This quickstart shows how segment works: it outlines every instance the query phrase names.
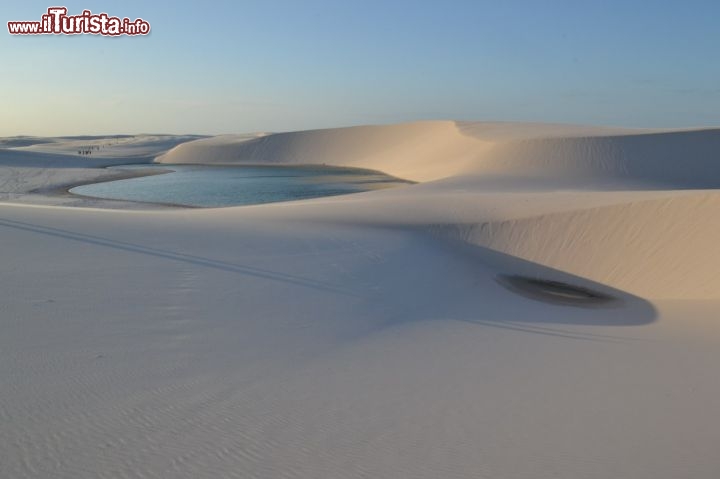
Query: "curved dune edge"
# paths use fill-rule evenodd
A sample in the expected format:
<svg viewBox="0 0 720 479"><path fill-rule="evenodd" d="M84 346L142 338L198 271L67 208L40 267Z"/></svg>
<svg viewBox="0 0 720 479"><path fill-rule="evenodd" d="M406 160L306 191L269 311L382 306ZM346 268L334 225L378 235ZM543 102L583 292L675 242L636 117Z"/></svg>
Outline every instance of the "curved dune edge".
<svg viewBox="0 0 720 479"><path fill-rule="evenodd" d="M359 167L384 171L391 175L414 181L429 181L449 176L462 171L476 158L478 152L490 147L491 143L461 134L453 121L439 121L383 126L365 126L272 134L253 138L246 135L228 135L202 140L189 142L174 148L155 160L161 163L248 164L325 164L333 166Z"/></svg>
<svg viewBox="0 0 720 479"><path fill-rule="evenodd" d="M720 299L720 258L710 254L720 238L720 195L712 189L720 185L720 130L630 130L576 126L442 121L383 126L369 126L273 134L257 137L223 136L181 144L156 160L163 163L224 163L325 164L376 169L425 184L360 200L336 200L334 207L318 201L316 208L325 208L319 215L334 211L335 218L376 215L385 224L403 224L411 216L415 226L424 225L435 233L530 261L650 299ZM499 184L495 193L488 190Z"/></svg>
<svg viewBox="0 0 720 479"><path fill-rule="evenodd" d="M434 231L444 235L530 261L613 287L641 297L653 299L712 299L720 297L720 259L711 253L720 237L720 194L708 193L630 203L505 221L437 226Z"/></svg>

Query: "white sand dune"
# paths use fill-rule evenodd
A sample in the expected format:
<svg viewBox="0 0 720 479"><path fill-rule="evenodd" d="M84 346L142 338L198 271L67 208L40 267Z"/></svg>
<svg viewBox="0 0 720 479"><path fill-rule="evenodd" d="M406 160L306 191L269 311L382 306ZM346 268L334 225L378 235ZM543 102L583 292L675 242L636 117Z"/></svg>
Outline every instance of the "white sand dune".
<svg viewBox="0 0 720 479"><path fill-rule="evenodd" d="M479 123L428 122L384 127L368 127L275 134L238 142L234 137L185 142L159 158L160 162L175 163L207 161L227 163L322 163L381 169L397 176L418 180L446 178L424 186L420 192L394 191L366 200L374 206L361 209L353 198L353 207L373 216L390 207L392 214L379 214L388 223L407 222L408 210L422 209L416 224L433 224L435 232L444 231L467 242L565 271L648 298L720 298L720 256L706 254L720 235L720 221L713 213L720 205L720 197L712 188L720 187L720 129L666 132L599 129L595 137L589 127L520 124L513 133L511 125ZM345 211L339 198L336 219L354 215ZM449 196L455 196L450 216L446 205ZM493 189L501 193L488 198L485 190ZM669 257L658 262L659 250ZM396 205L409 195L412 200ZM543 133L551 138L537 139Z"/></svg>
<svg viewBox="0 0 720 479"><path fill-rule="evenodd" d="M0 477L475 478L717 478L720 422L713 412L720 390L716 369L720 348L716 318L720 302L720 259L713 251L719 239L720 130L653 131L550 125L452 122L448 121L272 134L224 136L156 147L162 163L324 164L373 168L421 183L409 187L298 202L201 210L115 210L4 203L0 206L3 276L0 348ZM0 178L28 203L33 189L67 181L74 173L57 171L80 160L49 153L47 144L0 150ZM515 275L561 281L616 297L613 303L584 307L534 299L502 285L498 278ZM58 139L53 149L71 148ZM48 170L34 177L30 168Z"/></svg>
<svg viewBox="0 0 720 479"><path fill-rule="evenodd" d="M380 170L392 175L415 181L425 181L440 178L461 170L476 154L481 142L461 134L453 122L423 122L386 126L364 126L347 128L271 134L249 139L247 135L219 137L182 144L157 159L163 163L221 163L322 164L342 166L354 166Z"/></svg>

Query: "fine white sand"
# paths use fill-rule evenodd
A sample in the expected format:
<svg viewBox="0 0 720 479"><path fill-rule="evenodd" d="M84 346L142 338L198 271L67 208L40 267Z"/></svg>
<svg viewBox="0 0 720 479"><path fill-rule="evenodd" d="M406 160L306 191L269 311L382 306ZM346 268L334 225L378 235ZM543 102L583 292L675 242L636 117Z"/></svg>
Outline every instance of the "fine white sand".
<svg viewBox="0 0 720 479"><path fill-rule="evenodd" d="M171 477L306 478L718 478L720 421L714 410L720 395L719 359L720 255L714 254L720 237L720 130L651 131L553 125L453 122L449 121L200 139L164 136L132 137L126 146L79 158L75 139L8 140L0 151L2 295L0 355L0 477L135 478ZM329 164L377 169L421 184L388 190L305 201L236 208L167 210L57 196L57 187L109 174L97 167L155 157L163 163ZM580 307L533 299L500 285L498 275L520 275L580 285L618 298L608 305Z"/></svg>

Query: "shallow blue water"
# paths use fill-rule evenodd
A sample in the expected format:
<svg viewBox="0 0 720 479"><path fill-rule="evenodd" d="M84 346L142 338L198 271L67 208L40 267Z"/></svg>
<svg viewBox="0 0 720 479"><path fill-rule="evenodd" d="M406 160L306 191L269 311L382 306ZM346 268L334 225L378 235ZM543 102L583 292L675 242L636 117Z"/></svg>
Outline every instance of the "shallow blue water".
<svg viewBox="0 0 720 479"><path fill-rule="evenodd" d="M165 174L79 186L71 189L71 193L100 198L205 207L234 206L296 200L361 192L410 184L409 183L374 171L350 168L342 168L319 166L217 166L183 165L129 165L113 168L151 171L164 170L172 171Z"/></svg>

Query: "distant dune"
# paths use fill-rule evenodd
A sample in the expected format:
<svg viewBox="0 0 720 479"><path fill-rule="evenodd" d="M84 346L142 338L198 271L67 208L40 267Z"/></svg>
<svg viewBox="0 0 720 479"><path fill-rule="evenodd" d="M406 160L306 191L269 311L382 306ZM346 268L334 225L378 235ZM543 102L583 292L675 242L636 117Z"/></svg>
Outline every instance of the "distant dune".
<svg viewBox="0 0 720 479"><path fill-rule="evenodd" d="M186 143L175 148L156 160L163 163L221 163L322 164L359 167L381 170L389 174L415 181L426 181L444 177L462 171L475 157L478 151L485 143L462 134L452 121L439 122L423 122L385 126L368 126L272 134L250 139L246 136L226 136Z"/></svg>
<svg viewBox="0 0 720 479"><path fill-rule="evenodd" d="M720 129L671 131L663 130L632 130L564 125L524 124L444 121L384 126L369 126L260 135L227 135L183 143L156 159L162 163L211 163L238 164L242 163L325 164L379 169L395 175L418 181L428 181L466 173L581 179L585 177L593 179L613 178L633 180L650 185L654 184L688 188L717 187L720 183L720 162L716 161L716 153L720 148Z"/></svg>

